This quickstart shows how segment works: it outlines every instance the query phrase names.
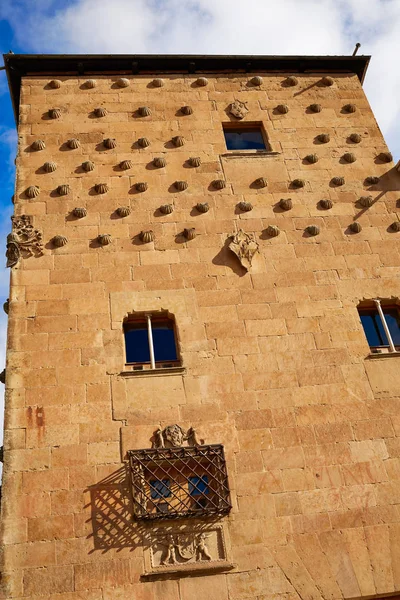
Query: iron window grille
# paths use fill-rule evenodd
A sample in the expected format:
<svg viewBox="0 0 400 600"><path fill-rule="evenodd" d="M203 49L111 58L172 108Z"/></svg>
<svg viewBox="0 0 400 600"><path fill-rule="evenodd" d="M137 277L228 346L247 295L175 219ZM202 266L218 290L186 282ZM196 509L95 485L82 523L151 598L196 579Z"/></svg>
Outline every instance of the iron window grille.
<svg viewBox="0 0 400 600"><path fill-rule="evenodd" d="M231 503L223 445L202 445L196 446L146 449L128 451L131 479L134 513L135 518L144 520L181 518L228 514L231 509Z"/></svg>

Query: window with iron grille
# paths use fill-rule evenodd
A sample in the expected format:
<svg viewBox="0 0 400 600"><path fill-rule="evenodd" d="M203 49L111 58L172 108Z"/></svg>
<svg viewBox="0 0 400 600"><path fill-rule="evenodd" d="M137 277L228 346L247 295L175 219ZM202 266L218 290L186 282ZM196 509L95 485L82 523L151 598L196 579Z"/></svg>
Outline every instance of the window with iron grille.
<svg viewBox="0 0 400 600"><path fill-rule="evenodd" d="M132 450L128 452L130 467L135 519L145 519L178 518L228 514L231 509L230 496L223 445L200 445L199 446L179 447Z"/></svg>
<svg viewBox="0 0 400 600"><path fill-rule="evenodd" d="M364 303L357 307L363 329L372 353L391 352L400 352L400 307L389 300L375 299L371 302Z"/></svg>

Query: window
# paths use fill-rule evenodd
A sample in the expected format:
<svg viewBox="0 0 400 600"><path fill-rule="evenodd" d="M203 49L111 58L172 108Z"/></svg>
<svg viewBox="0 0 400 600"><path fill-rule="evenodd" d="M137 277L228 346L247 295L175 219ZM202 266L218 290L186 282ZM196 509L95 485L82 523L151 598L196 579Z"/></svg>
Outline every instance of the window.
<svg viewBox="0 0 400 600"><path fill-rule="evenodd" d="M400 316L399 307L390 303L376 299L373 305L362 305L358 307L359 316L369 345L372 352L395 352L400 351Z"/></svg>
<svg viewBox="0 0 400 600"><path fill-rule="evenodd" d="M136 317L130 316L124 324L125 347L126 353L126 363L134 365L134 369L142 369L146 367L151 369L172 367L181 365L178 357L175 330L175 321L166 315L154 314L147 314Z"/></svg>
<svg viewBox="0 0 400 600"><path fill-rule="evenodd" d="M165 447L142 450L132 450L128 452L131 473L132 491L135 518L150 520L155 519L196 517L206 515L221 515L229 513L231 505L224 453L222 445L202 445L185 447Z"/></svg>
<svg viewBox="0 0 400 600"><path fill-rule="evenodd" d="M232 127L229 123L223 126L223 127L226 144L228 150L266 150L266 144L261 126L247 126L243 127L239 126Z"/></svg>

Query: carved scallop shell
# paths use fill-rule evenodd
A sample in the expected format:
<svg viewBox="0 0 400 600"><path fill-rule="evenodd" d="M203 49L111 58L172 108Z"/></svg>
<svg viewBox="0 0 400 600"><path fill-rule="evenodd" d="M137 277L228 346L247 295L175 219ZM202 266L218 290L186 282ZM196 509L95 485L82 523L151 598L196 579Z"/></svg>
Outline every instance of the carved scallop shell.
<svg viewBox="0 0 400 600"><path fill-rule="evenodd" d="M9 299L7 299L3 304L3 309L6 315L7 314L8 316L9 312Z"/></svg>
<svg viewBox="0 0 400 600"><path fill-rule="evenodd" d="M300 188L304 187L306 182L305 181L304 179L294 179L292 182L292 186L296 188Z"/></svg>
<svg viewBox="0 0 400 600"><path fill-rule="evenodd" d="M377 176L368 176L365 181L369 185L375 185L379 183L380 178Z"/></svg>
<svg viewBox="0 0 400 600"><path fill-rule="evenodd" d="M158 168L162 168L166 166L166 159L163 157L155 157L153 160L153 162L154 166Z"/></svg>
<svg viewBox="0 0 400 600"><path fill-rule="evenodd" d="M268 180L264 177L259 177L261 178L257 178L254 183L255 183L255 185L261 188L264 188L268 186Z"/></svg>
<svg viewBox="0 0 400 600"><path fill-rule="evenodd" d="M286 80L287 85L292 86L296 86L298 84L298 80L297 78L293 76L289 76Z"/></svg>
<svg viewBox="0 0 400 600"><path fill-rule="evenodd" d="M354 222L350 224L349 229L354 233L358 233L362 231L362 227L360 223L358 222Z"/></svg>
<svg viewBox="0 0 400 600"><path fill-rule="evenodd" d="M28 198L35 198L35 197L39 196L40 190L39 186L30 186L26 189L25 194Z"/></svg>
<svg viewBox="0 0 400 600"><path fill-rule="evenodd" d="M146 182L139 182L135 184L135 187L138 192L145 192L148 188L148 183Z"/></svg>
<svg viewBox="0 0 400 600"><path fill-rule="evenodd" d="M389 152L383 152L378 155L379 160L380 160L383 162L388 163L393 161L393 157L391 153Z"/></svg>
<svg viewBox="0 0 400 600"><path fill-rule="evenodd" d="M326 86L332 86L334 84L334 80L333 78L329 76L326 76L322 78L321 82Z"/></svg>
<svg viewBox="0 0 400 600"><path fill-rule="evenodd" d="M201 158L199 157L190 157L188 161L190 165L190 166L195 167L199 167L201 164Z"/></svg>
<svg viewBox="0 0 400 600"><path fill-rule="evenodd" d="M183 191L187 189L188 187L188 182L186 181L181 180L179 181L175 181L174 185L177 190L179 191Z"/></svg>
<svg viewBox="0 0 400 600"><path fill-rule="evenodd" d="M321 199L319 202L320 207L325 210L328 210L332 208L333 207L333 203L331 199Z"/></svg>
<svg viewBox="0 0 400 600"><path fill-rule="evenodd" d="M112 240L112 236L109 234L100 234L97 238L98 243L103 246L105 246L111 244Z"/></svg>
<svg viewBox="0 0 400 600"><path fill-rule="evenodd" d="M33 142L32 141L31 148L36 151L44 150L46 147L45 142L42 140L38 139Z"/></svg>
<svg viewBox="0 0 400 600"><path fill-rule="evenodd" d="M291 199L289 198L287 199L281 199L279 202L279 204L280 208L286 211L292 209L293 205L293 203Z"/></svg>
<svg viewBox="0 0 400 600"><path fill-rule="evenodd" d="M246 212L248 212L252 210L253 209L253 205L249 202L241 201L238 205L238 207L241 211Z"/></svg>
<svg viewBox="0 0 400 600"><path fill-rule="evenodd" d="M92 89L96 87L96 81L94 79L90 79L85 82L85 87L89 89Z"/></svg>
<svg viewBox="0 0 400 600"><path fill-rule="evenodd" d="M82 163L82 169L86 172L90 172L94 170L95 166L95 164L91 161L86 161Z"/></svg>
<svg viewBox="0 0 400 600"><path fill-rule="evenodd" d="M277 106L277 111L282 114L287 114L289 112L289 108L288 105L284 104L281 104Z"/></svg>
<svg viewBox="0 0 400 600"><path fill-rule="evenodd" d="M152 230L147 230L149 231L141 231L140 236L141 241L144 243L149 243L153 241L154 241L154 234Z"/></svg>
<svg viewBox="0 0 400 600"><path fill-rule="evenodd" d="M98 107L94 109L94 115L98 118L104 117L107 116L108 112L106 108L102 107Z"/></svg>
<svg viewBox="0 0 400 600"><path fill-rule="evenodd" d="M54 162L45 162L43 166L44 171L47 173L51 173L57 170L57 164Z"/></svg>
<svg viewBox="0 0 400 600"><path fill-rule="evenodd" d="M196 237L196 233L195 228L185 228L183 232L184 237L188 240L192 240Z"/></svg>
<svg viewBox="0 0 400 600"><path fill-rule="evenodd" d="M150 108L146 106L141 106L143 107L139 107L138 112L140 116L145 117L149 116L152 114Z"/></svg>
<svg viewBox="0 0 400 600"><path fill-rule="evenodd" d="M87 209L84 207L77 207L73 209L73 215L78 218L83 218L87 216Z"/></svg>
<svg viewBox="0 0 400 600"><path fill-rule="evenodd" d="M328 143L330 140L330 134L328 133L322 133L317 136L318 141L322 143Z"/></svg>
<svg viewBox="0 0 400 600"><path fill-rule="evenodd" d="M261 86L263 82L263 80L261 76L255 76L250 79L250 83L255 86Z"/></svg>
<svg viewBox="0 0 400 600"><path fill-rule="evenodd" d="M51 119L58 119L60 118L62 113L60 108L54 108L53 109L49 109L48 114Z"/></svg>
<svg viewBox="0 0 400 600"><path fill-rule="evenodd" d="M197 86L202 87L204 87L208 85L208 79L204 77L199 77L196 81Z"/></svg>
<svg viewBox="0 0 400 600"><path fill-rule="evenodd" d="M212 182L213 187L216 189L220 190L226 188L226 181L221 179L217 179Z"/></svg>
<svg viewBox="0 0 400 600"><path fill-rule="evenodd" d="M157 78L152 81L153 88L154 87L160 88L164 86L164 80L160 78Z"/></svg>
<svg viewBox="0 0 400 600"><path fill-rule="evenodd" d="M331 181L333 185L337 186L341 186L345 184L345 178L340 176L335 176L337 177L333 177Z"/></svg>
<svg viewBox="0 0 400 600"><path fill-rule="evenodd" d="M270 225L266 228L266 232L268 236L273 237L277 237L280 233L280 228L274 225Z"/></svg>
<svg viewBox="0 0 400 600"><path fill-rule="evenodd" d="M57 193L61 196L67 195L70 193L71 189L69 185L67 184L62 184L57 187Z"/></svg>
<svg viewBox="0 0 400 600"><path fill-rule="evenodd" d="M171 214L174 210L174 208L172 204L164 204L166 205L161 205L159 211L163 214Z"/></svg>
<svg viewBox="0 0 400 600"><path fill-rule="evenodd" d="M309 235L314 236L318 235L320 232L320 228L316 225L311 225L307 227L306 226L306 231Z"/></svg>
<svg viewBox="0 0 400 600"><path fill-rule="evenodd" d="M118 87L125 88L129 86L130 85L130 81L128 79L124 78L121 78L116 81Z"/></svg>
<svg viewBox="0 0 400 600"><path fill-rule="evenodd" d="M373 205L374 201L373 197L371 196L363 196L359 198L359 203L362 207L367 208L371 207Z"/></svg>
<svg viewBox="0 0 400 600"><path fill-rule="evenodd" d="M75 138L73 138L67 141L67 146L71 149L77 149L80 147L80 143L79 139Z"/></svg>
<svg viewBox="0 0 400 600"><path fill-rule="evenodd" d="M322 107L321 105L317 103L314 103L309 106L309 108L310 110L315 113L318 113L322 111Z"/></svg>
<svg viewBox="0 0 400 600"><path fill-rule="evenodd" d="M317 154L313 153L306 156L305 159L308 163L313 164L317 163L318 162L318 158Z"/></svg>
<svg viewBox="0 0 400 600"><path fill-rule="evenodd" d="M101 194L107 193L109 190L109 185L106 183L100 183L95 185L95 189L96 193Z"/></svg>
<svg viewBox="0 0 400 600"><path fill-rule="evenodd" d="M343 106L343 110L348 113L352 113L356 112L356 105L351 103L350 103Z"/></svg>
<svg viewBox="0 0 400 600"><path fill-rule="evenodd" d="M52 243L55 247L59 248L64 246L68 243L68 239L64 236L60 235L57 235L52 238Z"/></svg>
<svg viewBox="0 0 400 600"><path fill-rule="evenodd" d="M138 145L143 148L150 146L150 141L148 138L144 137L138 139Z"/></svg>
<svg viewBox="0 0 400 600"><path fill-rule="evenodd" d="M114 149L117 145L117 143L115 139L113 138L106 138L105 140L104 138L103 145L108 149Z"/></svg>
<svg viewBox="0 0 400 600"><path fill-rule="evenodd" d="M399 232L400 230L400 221L396 221L392 223L390 227L392 231Z"/></svg>
<svg viewBox="0 0 400 600"><path fill-rule="evenodd" d="M343 159L348 163L353 163L356 161L356 157L354 153L348 152L343 155Z"/></svg>
<svg viewBox="0 0 400 600"><path fill-rule="evenodd" d="M117 208L116 213L117 211L118 216L123 217L121 218L129 216L131 212L131 210L129 206L124 206Z"/></svg>
<svg viewBox="0 0 400 600"><path fill-rule="evenodd" d="M53 89L59 89L61 87L61 83L63 83L59 80L55 79L49 82L49 87L51 87Z"/></svg>
<svg viewBox="0 0 400 600"><path fill-rule="evenodd" d="M350 136L350 140L354 143L360 143L362 139L361 135L357 133L352 133Z"/></svg>
<svg viewBox="0 0 400 600"><path fill-rule="evenodd" d="M209 211L209 204L206 202L202 203L197 203L196 206L197 211L201 213L205 213Z"/></svg>
<svg viewBox="0 0 400 600"><path fill-rule="evenodd" d="M193 108L191 106L187 105L180 108L181 112L181 113L185 115L189 115L193 114Z"/></svg>
<svg viewBox="0 0 400 600"><path fill-rule="evenodd" d="M185 140L183 136L176 136L172 138L172 139L173 144L177 147L180 147L184 145L185 144Z"/></svg>
<svg viewBox="0 0 400 600"><path fill-rule="evenodd" d="M119 163L120 170L128 170L132 168L133 166L133 162L130 160L124 160Z"/></svg>
<svg viewBox="0 0 400 600"><path fill-rule="evenodd" d="M0 374L0 382L3 384L5 384L6 378L6 368L5 370L4 368Z"/></svg>

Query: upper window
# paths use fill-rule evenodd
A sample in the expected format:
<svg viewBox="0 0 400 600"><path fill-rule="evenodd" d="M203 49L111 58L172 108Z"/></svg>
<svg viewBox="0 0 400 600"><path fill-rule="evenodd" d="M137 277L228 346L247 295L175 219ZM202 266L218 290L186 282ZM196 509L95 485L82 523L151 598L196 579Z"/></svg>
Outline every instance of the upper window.
<svg viewBox="0 0 400 600"><path fill-rule="evenodd" d="M399 307L384 301L375 300L373 305L363 306L358 307L359 316L369 345L373 352L378 352L387 351L391 352L400 351L400 318Z"/></svg>
<svg viewBox="0 0 400 600"><path fill-rule="evenodd" d="M128 318L124 324L124 329L126 356L126 363L132 364L138 368L142 368L146 365L152 369L179 365L174 320L166 315L148 314L136 317L132 316Z"/></svg>
<svg viewBox="0 0 400 600"><path fill-rule="evenodd" d="M229 123L223 126L223 127L226 144L228 150L266 150L266 144L261 126L247 126L243 127L239 126L232 127Z"/></svg>

